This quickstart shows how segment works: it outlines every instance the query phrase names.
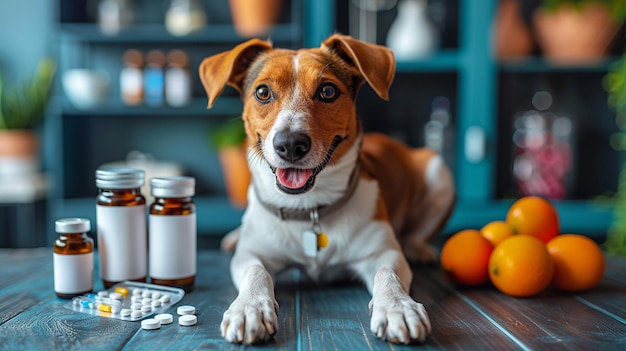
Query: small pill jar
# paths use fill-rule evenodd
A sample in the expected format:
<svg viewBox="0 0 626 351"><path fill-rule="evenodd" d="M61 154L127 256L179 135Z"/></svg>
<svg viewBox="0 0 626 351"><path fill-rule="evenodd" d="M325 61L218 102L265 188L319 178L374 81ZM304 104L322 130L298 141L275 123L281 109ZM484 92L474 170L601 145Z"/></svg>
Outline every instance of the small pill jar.
<svg viewBox="0 0 626 351"><path fill-rule="evenodd" d="M151 283L156 284L174 286L189 291L193 288L196 272L196 209L191 197L195 194L195 179L191 177L180 177L151 178L151 194L155 198L149 209L149 266Z"/></svg>
<svg viewBox="0 0 626 351"><path fill-rule="evenodd" d="M58 297L67 299L93 291L94 256L93 255L94 245L93 241L87 234L90 229L90 220L82 218L66 218L55 221L55 229L59 236L54 242L53 251L54 285L55 292Z"/></svg>
<svg viewBox="0 0 626 351"><path fill-rule="evenodd" d="M100 274L105 288L109 288L115 284L127 280L145 282L147 274L147 249L146 212L146 201L139 188L144 185L144 170L125 168L112 168L110 169L97 169L96 174L96 185L99 190L96 209L97 223L97 239L100 262Z"/></svg>

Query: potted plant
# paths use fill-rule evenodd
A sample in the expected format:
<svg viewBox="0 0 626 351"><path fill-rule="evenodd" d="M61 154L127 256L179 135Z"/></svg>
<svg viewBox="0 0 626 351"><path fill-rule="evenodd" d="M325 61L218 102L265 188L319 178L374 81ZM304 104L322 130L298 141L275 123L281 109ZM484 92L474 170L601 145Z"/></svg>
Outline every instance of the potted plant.
<svg viewBox="0 0 626 351"><path fill-rule="evenodd" d="M543 4L533 13L533 25L538 43L546 59L557 64L592 64L602 59L611 47L611 43L617 31L626 17L626 2L622 0L544 0Z"/></svg>
<svg viewBox="0 0 626 351"><path fill-rule="evenodd" d="M26 81L11 91L4 86L2 77L0 73L0 165L0 174L20 174L34 172L38 166L38 139L33 130L43 119L46 105L56 67L51 59L43 59L38 65L35 73L30 81Z"/></svg>
<svg viewBox="0 0 626 351"><path fill-rule="evenodd" d="M620 131L611 136L610 141L612 147L617 150L623 153L626 151L626 54L622 59L612 64L608 74L604 78L603 84L605 89L608 93L608 105L616 111L616 123ZM612 224L608 231L607 240L604 245L608 253L626 257L626 161L622 161L622 163L618 179L618 188L614 198L614 219Z"/></svg>
<svg viewBox="0 0 626 351"><path fill-rule="evenodd" d="M250 172L248 167L247 158L246 136L243 122L240 117L229 121L213 132L211 136L212 143L218 151L218 155L221 165L228 197L232 205L239 208L245 208L247 204L247 193L251 178Z"/></svg>

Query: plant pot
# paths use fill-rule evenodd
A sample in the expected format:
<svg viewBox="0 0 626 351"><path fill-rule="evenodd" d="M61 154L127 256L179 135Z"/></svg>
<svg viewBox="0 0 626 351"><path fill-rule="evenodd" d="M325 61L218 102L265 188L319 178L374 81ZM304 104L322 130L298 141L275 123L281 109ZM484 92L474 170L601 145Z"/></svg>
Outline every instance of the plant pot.
<svg viewBox="0 0 626 351"><path fill-rule="evenodd" d="M512 59L527 56L531 54L534 45L532 35L522 16L521 9L520 0L501 0L498 7L493 30L493 35L495 54L498 59Z"/></svg>
<svg viewBox="0 0 626 351"><path fill-rule="evenodd" d="M553 13L549 13L539 9L533 15L533 24L539 45L546 59L556 64L565 65L594 64L603 59L611 46L611 42L619 26L611 17L607 8L599 4L589 4L581 11L568 6L562 6Z"/></svg>
<svg viewBox="0 0 626 351"><path fill-rule="evenodd" d="M0 130L0 176L17 175L22 175L31 174L37 172L39 167L38 150L38 138L36 134L30 130L16 129L10 129L6 130Z"/></svg>
<svg viewBox="0 0 626 351"><path fill-rule="evenodd" d="M247 205L247 193L251 178L250 172L248 166L245 144L240 147L226 147L219 149L218 154L221 164L228 197L232 205L239 208L245 208Z"/></svg>
<svg viewBox="0 0 626 351"><path fill-rule="evenodd" d="M263 36L268 34L271 28L280 18L282 8L283 0L229 0L229 2L233 24L237 33L243 37Z"/></svg>

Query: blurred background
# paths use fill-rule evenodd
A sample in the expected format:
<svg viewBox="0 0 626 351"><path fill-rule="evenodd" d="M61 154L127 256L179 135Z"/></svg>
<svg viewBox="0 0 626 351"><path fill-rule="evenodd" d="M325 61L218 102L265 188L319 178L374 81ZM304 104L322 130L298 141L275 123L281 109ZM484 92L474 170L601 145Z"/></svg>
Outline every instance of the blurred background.
<svg viewBox="0 0 626 351"><path fill-rule="evenodd" d="M392 48L399 63L389 102L381 101L369 87L363 87L357 102L365 130L383 132L414 146L429 146L441 152L456 176L458 204L443 235L470 228L478 229L492 220L503 219L512 201L523 195L538 195L554 201L561 217L562 231L588 235L603 243L609 233L623 236L619 213L623 207L620 173L624 162L621 115L626 77L626 65L621 61L626 42L622 25L626 17L626 3L618 0L161 0L1 0L0 9L0 247L50 246L55 238L54 219L85 216L95 223L95 169L113 164L143 168L149 177L183 174L196 177L199 247L215 247L223 234L237 226L246 203L240 194L247 181L247 169L229 169L241 152L241 103L234 89L227 89L211 111L206 109L207 100L196 71L203 58L229 49L250 37L270 38L276 47L314 47L335 31ZM150 202L148 186L142 190Z"/></svg>

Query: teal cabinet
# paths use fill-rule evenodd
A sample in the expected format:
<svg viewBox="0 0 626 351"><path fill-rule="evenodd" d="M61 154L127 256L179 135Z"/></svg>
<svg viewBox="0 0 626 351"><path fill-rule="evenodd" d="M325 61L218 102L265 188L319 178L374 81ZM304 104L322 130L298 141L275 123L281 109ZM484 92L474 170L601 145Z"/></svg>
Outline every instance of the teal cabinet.
<svg viewBox="0 0 626 351"><path fill-rule="evenodd" d="M227 90L212 110L206 110L206 98L196 74L197 67L204 57L226 50L242 40L233 29L225 2L203 1L205 7L212 10L208 26L185 37L174 37L165 30L161 13L148 12L143 19L114 36L103 35L87 10L80 8L81 1L59 0L60 17L55 38L59 48L60 72L77 67L105 70L110 74L112 85L106 103L92 109L78 109L69 102L60 87L45 128L45 165L53 176L53 190L48 206L49 218L77 216L95 219L95 196L94 171L100 164L125 158L127 152L135 149L152 154L159 160L173 160L183 165L188 174L196 176L199 185L196 199L200 241L215 243L217 238L238 225L242 210L231 207L226 197L219 163L215 151L208 141L210 131L226 120L237 117L241 110L241 104L234 90ZM517 195L511 177L512 158L511 154L512 120L516 112L528 107L509 97L531 93L536 80L561 74L583 75L582 83L592 81L598 84L609 64L591 67L555 68L536 57L517 63L500 64L493 58L490 37L497 0L460 0L454 10L454 42L424 59L399 61L390 102L378 101L365 87L358 102L366 129L387 132L416 146L423 146L425 125L431 112L434 99L444 96L448 107L450 125L446 139L446 160L454 171L458 195L457 206L444 233L449 234L465 228L479 228L491 220L504 219L507 209ZM181 48L189 53L191 70L194 76L192 101L184 107L128 107L122 104L118 87L122 53L130 47L141 50ZM594 198L616 189L618 159L609 148L593 146L591 155L583 153L589 140L595 145L608 144L612 118L607 109L601 117L609 121L590 136L580 138L576 157L599 158L608 166L609 176L598 185L555 202L560 213L563 231L587 234L601 239L613 219L612 208ZM346 4L356 2L335 0L292 0L282 20L272 31L270 36L276 47L316 47L329 35L337 31L348 32ZM576 179L592 179L595 169L576 169ZM593 98L593 104L604 105L601 87L595 86L597 94L578 98ZM439 1L453 6L455 1Z"/></svg>

